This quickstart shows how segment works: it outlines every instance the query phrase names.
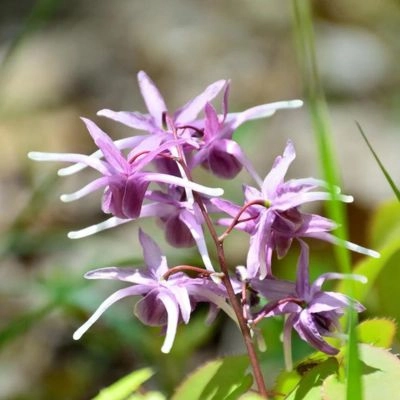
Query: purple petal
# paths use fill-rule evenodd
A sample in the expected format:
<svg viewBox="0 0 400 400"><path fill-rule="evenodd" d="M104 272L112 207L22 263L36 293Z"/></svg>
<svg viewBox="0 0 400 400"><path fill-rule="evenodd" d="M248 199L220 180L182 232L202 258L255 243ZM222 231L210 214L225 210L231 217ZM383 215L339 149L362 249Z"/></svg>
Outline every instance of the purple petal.
<svg viewBox="0 0 400 400"><path fill-rule="evenodd" d="M206 103L205 110L205 115L206 117L204 125L205 126L204 131L204 138L206 142L211 141L214 137L218 135L219 130L220 126L220 123L218 119L218 116L214 108L210 103Z"/></svg>
<svg viewBox="0 0 400 400"><path fill-rule="evenodd" d="M166 220L165 225L165 235L168 243L174 247L179 248L184 248L191 247L195 245L195 240L194 240L190 230L184 221L183 222L180 216L182 214L178 212L172 215Z"/></svg>
<svg viewBox="0 0 400 400"><path fill-rule="evenodd" d="M175 338L179 317L179 310L176 302L169 293L160 292L159 297L163 303L167 312L167 326L165 339L161 351L168 354L172 347Z"/></svg>
<svg viewBox="0 0 400 400"><path fill-rule="evenodd" d="M160 288L155 288L146 294L146 296L141 299L135 304L134 311L135 316L143 323L150 326L164 326L167 322L167 314L164 303L160 300Z"/></svg>
<svg viewBox="0 0 400 400"><path fill-rule="evenodd" d="M309 274L309 249L307 244L304 241L300 240L299 241L301 247L301 251L298 262L297 269L296 289L297 295L301 298L305 299L307 302L309 295L310 291Z"/></svg>
<svg viewBox="0 0 400 400"><path fill-rule="evenodd" d="M245 158L242 154L240 146L234 141L226 139L221 139L214 142L212 146L209 150L208 159L208 166L213 173L217 176L226 179L232 179L242 170L242 164L239 160Z"/></svg>
<svg viewBox="0 0 400 400"><path fill-rule="evenodd" d="M309 303L307 308L310 313L318 313L328 311L336 310L341 313L351 304L351 299L343 294L332 292L320 292L315 295Z"/></svg>
<svg viewBox="0 0 400 400"><path fill-rule="evenodd" d="M311 314L307 310L303 310L295 320L293 325L296 330L301 338L315 348L327 354L336 355L339 351L335 348L331 346L322 338Z"/></svg>
<svg viewBox="0 0 400 400"><path fill-rule="evenodd" d="M289 281L279 279L269 278L262 280L256 279L250 280L250 286L258 292L264 297L268 300L272 302L282 299L286 297L296 297L295 284Z"/></svg>
<svg viewBox="0 0 400 400"><path fill-rule="evenodd" d="M170 290L172 292L179 307L182 318L186 325L189 321L192 310L192 308L188 292L186 288L175 285L175 286L171 287Z"/></svg>
<svg viewBox="0 0 400 400"><path fill-rule="evenodd" d="M137 112L120 111L118 112L107 109L104 109L97 112L97 115L105 117L121 123L129 127L140 130L146 131L152 133L158 133L161 131L160 127L156 125L151 117Z"/></svg>
<svg viewBox="0 0 400 400"><path fill-rule="evenodd" d="M104 132L93 122L85 118L81 118L85 124L87 128L95 143L103 153L106 160L112 167L115 171L120 172L126 172L128 164L126 160L122 155L119 149L115 145L108 135Z"/></svg>
<svg viewBox="0 0 400 400"><path fill-rule="evenodd" d="M359 281L363 283L367 283L367 279L364 276L356 274L345 274L333 272L329 272L331 273L325 273L319 276L314 282L311 287L310 294L313 296L317 293L321 291L322 286L326 280L347 279L351 279Z"/></svg>
<svg viewBox="0 0 400 400"><path fill-rule="evenodd" d="M151 272L155 278L160 278L167 272L168 268L166 258L161 252L161 250L154 240L148 235L140 229L139 232L139 238L141 245L143 249L143 253L145 262Z"/></svg>
<svg viewBox="0 0 400 400"><path fill-rule="evenodd" d="M278 156L275 160L272 168L264 180L262 188L263 193L265 198L271 200L275 198L277 194L276 192L279 185L284 182L284 178L290 165L294 160L296 156L294 147L292 142L289 140L285 148L284 152L282 156Z"/></svg>
<svg viewBox="0 0 400 400"><path fill-rule="evenodd" d="M199 112L203 110L207 102L209 102L214 99L226 84L226 80L220 80L208 86L205 91L187 103L181 108L175 112L174 118L177 125L183 125L191 122L198 116Z"/></svg>
<svg viewBox="0 0 400 400"><path fill-rule="evenodd" d="M162 116L164 112L167 112L167 108L165 104L164 100L154 83L144 71L140 71L138 74L138 81L141 93L147 108L150 114L153 118L158 127L162 128Z"/></svg>
<svg viewBox="0 0 400 400"><path fill-rule="evenodd" d="M101 268L89 271L83 276L87 279L104 279L124 281L150 287L155 285L154 280L146 276L144 270L130 268L110 267Z"/></svg>
<svg viewBox="0 0 400 400"><path fill-rule="evenodd" d="M144 198L149 182L143 180L139 174L136 174L127 178L121 176L117 176L109 181L109 185L104 192L102 203L102 210L106 213L110 213L119 218L124 218L133 219L137 218L140 214Z"/></svg>

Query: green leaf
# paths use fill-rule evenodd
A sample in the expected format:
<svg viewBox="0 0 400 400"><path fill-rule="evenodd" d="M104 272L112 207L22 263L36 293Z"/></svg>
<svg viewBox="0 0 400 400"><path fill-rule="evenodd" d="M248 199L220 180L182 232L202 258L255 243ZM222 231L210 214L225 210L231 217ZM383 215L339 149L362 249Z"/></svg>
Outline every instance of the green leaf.
<svg viewBox="0 0 400 400"><path fill-rule="evenodd" d="M92 400L125 400L155 373L150 368L143 368L125 376L110 386L100 391L100 393Z"/></svg>
<svg viewBox="0 0 400 400"><path fill-rule="evenodd" d="M390 399L394 399L400 392L400 360L390 352L384 349L365 344L359 344L359 350L360 358L363 367L362 376L363 400ZM341 382L335 373L324 380L322 391L322 400L344 400L346 391L345 386L345 382Z"/></svg>
<svg viewBox="0 0 400 400"><path fill-rule="evenodd" d="M371 221L370 232L370 241L373 248L382 248L386 245L400 236L400 203L391 201L391 202L382 203L374 213Z"/></svg>
<svg viewBox="0 0 400 400"><path fill-rule="evenodd" d="M338 362L336 358L331 357L314 367L305 373L299 383L295 388L284 400L321 400L321 391L323 382L325 378L335 373L338 369ZM280 398L276 397L278 399Z"/></svg>
<svg viewBox="0 0 400 400"><path fill-rule="evenodd" d="M140 393L134 394L127 399L129 400L166 400L166 398L162 393L154 391L151 391L144 394L138 394Z"/></svg>
<svg viewBox="0 0 400 400"><path fill-rule="evenodd" d="M278 375L275 386L273 390L276 399L286 399L286 396L294 391L296 394L296 388L299 384L303 377L309 372L315 368L326 362L329 358L326 354L319 352L314 352L309 356L300 361L301 362L296 363L292 371L283 371Z"/></svg>
<svg viewBox="0 0 400 400"><path fill-rule="evenodd" d="M245 374L249 366L249 361L247 356L229 356L222 359L218 359L207 363L198 369L187 378L178 388L171 400L234 400L247 391L252 385L252 378L251 374Z"/></svg>
<svg viewBox="0 0 400 400"><path fill-rule="evenodd" d="M368 140L359 123L357 121L356 124L361 134L369 149L373 155L387 181L392 189L392 190L400 203L400 191L399 191L390 175L385 168L371 145Z"/></svg>
<svg viewBox="0 0 400 400"><path fill-rule="evenodd" d="M357 326L357 335L360 342L373 345L377 347L390 348L392 344L396 332L397 324L392 320L384 318L375 318L364 321Z"/></svg>
<svg viewBox="0 0 400 400"><path fill-rule="evenodd" d="M263 397L256 393L247 393L241 396L240 396L239 400L264 400L264 397Z"/></svg>

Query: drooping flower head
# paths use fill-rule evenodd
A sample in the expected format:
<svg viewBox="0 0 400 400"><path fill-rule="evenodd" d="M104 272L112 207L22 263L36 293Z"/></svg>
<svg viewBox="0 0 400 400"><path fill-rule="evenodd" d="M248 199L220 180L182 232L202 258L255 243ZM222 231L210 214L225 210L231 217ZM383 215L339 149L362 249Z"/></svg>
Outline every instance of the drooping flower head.
<svg viewBox="0 0 400 400"><path fill-rule="evenodd" d="M245 205L241 207L223 199L213 199L212 202L221 210L229 214L233 218L226 218L219 221L222 225L231 225L236 217L241 215L234 228L250 233L250 245L247 260L248 277L263 277L272 274L271 265L271 260L274 250L280 259L287 254L293 240L303 237L311 237L337 244L343 244L348 248L371 256L378 257L378 253L346 241L341 241L329 232L338 226L332 221L319 215L302 212L299 207L303 204L310 202L331 199L331 195L326 189L327 185L324 181L312 178L284 180L288 168L295 158L295 151L292 142L288 141L283 155L276 158L272 168L265 178L260 189L249 186L244 186ZM346 202L351 202L354 198L341 194L339 188L337 188L337 199ZM326 190L318 190L319 187Z"/></svg>
<svg viewBox="0 0 400 400"><path fill-rule="evenodd" d="M267 318L278 315L287 315L284 331L284 339L285 345L290 344L290 332L293 327L302 339L318 350L331 355L337 354L339 350L327 343L324 337L329 336L334 336L340 329L339 319L350 306L357 312L361 312L366 309L358 302L343 294L331 291L322 291L322 285L327 280L348 278L366 282L366 278L358 275L349 275L338 273L327 273L320 275L311 285L309 278L309 250L305 241L299 240L301 251L298 263L296 283L279 280L255 280L251 282L252 287L266 298L272 300L260 314Z"/></svg>
<svg viewBox="0 0 400 400"><path fill-rule="evenodd" d="M107 298L84 324L74 333L73 338L77 341L112 304L126 297L135 296L142 296L135 306L135 316L146 325L164 327L166 336L162 348L163 353L168 353L172 347L179 321L188 324L191 313L199 302L208 302L231 313L225 301L226 296L224 287L207 278L191 278L182 272L177 272L165 278L168 271L167 260L156 243L146 234L140 230L139 237L143 251L145 267L137 269L131 268L108 267L94 270L85 274L86 279L108 279L128 282L132 285L119 290Z"/></svg>

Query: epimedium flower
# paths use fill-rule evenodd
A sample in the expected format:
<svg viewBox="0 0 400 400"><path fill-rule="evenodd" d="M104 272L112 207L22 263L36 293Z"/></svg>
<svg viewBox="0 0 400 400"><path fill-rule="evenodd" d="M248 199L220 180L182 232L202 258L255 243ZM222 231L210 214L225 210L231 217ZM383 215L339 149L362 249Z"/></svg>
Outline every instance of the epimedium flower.
<svg viewBox="0 0 400 400"><path fill-rule="evenodd" d="M343 294L331 291L323 291L322 287L325 281L335 279L354 279L366 283L366 278L360 275L335 273L325 273L320 276L311 284L309 278L309 247L304 241L299 240L301 251L297 268L297 278L295 283L274 279L259 280L255 279L250 281L251 286L267 299L272 300L256 315L255 320L281 315L286 315L284 330L284 344L286 352L290 346L290 338L291 330L295 329L301 338L315 348L327 354L334 355L340 351L328 343L323 337L337 336L340 329L339 319L346 311L350 307L358 313L364 311L365 307L358 302Z"/></svg>
<svg viewBox="0 0 400 400"><path fill-rule="evenodd" d="M294 179L285 181L285 176L289 167L295 158L295 150L292 142L288 141L282 156L276 158L271 170L267 175L259 189L244 185L244 193L245 201L242 207L223 199L211 199L213 204L232 217L219 219L220 224L241 230L250 234L250 244L247 259L248 276L254 278L258 276L262 279L267 275L272 275L271 262L273 251L280 259L286 255L294 239L309 237L315 238L335 244L343 245L351 250L375 257L379 257L379 253L347 241L341 241L329 232L338 226L332 221L316 214L305 213L300 210L301 205L309 202L325 200L332 200L332 194L326 190L327 184L323 181L313 178ZM340 193L340 189L336 188L336 198L344 202L354 201L352 197ZM321 187L325 190L317 190Z"/></svg>
<svg viewBox="0 0 400 400"><path fill-rule="evenodd" d="M140 91L144 101L148 110L147 114L137 112L123 111L114 111L107 109L100 110L97 115L106 117L119 122L129 127L155 134L165 132L165 123L164 116L169 113L176 128L183 127L195 121L199 113L203 110L206 103L214 99L227 84L227 80L219 80L211 84L200 94L173 113L170 114L163 97L155 84L151 79L144 71L140 71L137 76Z"/></svg>
<svg viewBox="0 0 400 400"><path fill-rule="evenodd" d="M272 116L277 110L282 109L298 108L302 106L302 101L298 100L283 101L256 106L241 112L235 113L228 113L228 108L229 82L225 88L223 100L223 114L219 116L211 104L207 102L204 112L205 116L203 131L203 135L198 138L200 149L194 155L190 162L191 168L199 164L208 169L217 176L226 179L232 179L245 167L249 173L257 182L261 182L260 178L243 152L239 144L232 139L234 131L247 121Z"/></svg>
<svg viewBox="0 0 400 400"><path fill-rule="evenodd" d="M224 287L207 278L191 278L183 272L177 272L167 277L169 271L166 258L156 243L140 229L139 238L143 251L145 268L127 268L109 267L93 270L85 274L86 279L107 279L127 282L132 285L117 291L107 298L81 327L75 331L73 338L78 341L82 336L112 304L126 297L135 296L143 296L135 305L134 312L137 318L146 325L165 327L165 338L161 351L167 354L172 347L176 333L177 327L180 322L188 323L192 312L199 302L209 302L214 307L210 310L214 316L215 310L221 308L229 315L234 318L231 310L225 300L226 296Z"/></svg>
<svg viewBox="0 0 400 400"><path fill-rule="evenodd" d="M31 152L27 155L32 159L40 161L61 161L85 164L100 172L102 176L91 182L81 189L74 193L61 196L61 200L67 202L76 200L100 188L105 188L102 203L102 208L105 213L109 213L120 219L133 219L139 216L148 186L152 182L171 184L181 186L212 196L222 194L222 189L211 189L190 181L184 178L153 172L149 172L142 170L147 166L160 154L168 151L180 143L174 140L162 143L162 137L148 137L139 142L126 157L122 153L108 135L90 120L82 118L92 138L104 157L104 161L94 157L80 154L60 153L49 153Z"/></svg>

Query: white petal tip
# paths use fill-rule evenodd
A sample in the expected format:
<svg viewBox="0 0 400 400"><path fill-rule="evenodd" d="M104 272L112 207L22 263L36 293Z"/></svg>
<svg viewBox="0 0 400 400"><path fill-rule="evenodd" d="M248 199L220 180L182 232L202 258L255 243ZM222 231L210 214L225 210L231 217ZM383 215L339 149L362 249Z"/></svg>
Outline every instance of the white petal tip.
<svg viewBox="0 0 400 400"><path fill-rule="evenodd" d="M68 232L67 237L70 239L78 239L82 237L82 236L78 234L80 232L76 231L70 231L72 232Z"/></svg>
<svg viewBox="0 0 400 400"><path fill-rule="evenodd" d="M381 254L380 253L373 250L369 250L369 251L368 255L374 258L380 258L381 256Z"/></svg>
<svg viewBox="0 0 400 400"><path fill-rule="evenodd" d="M36 161L45 161L49 159L49 158L46 154L46 153L31 151L30 153L29 151L27 155L29 159Z"/></svg>
<svg viewBox="0 0 400 400"><path fill-rule="evenodd" d="M60 196L60 200L63 202L68 202L72 201L69 195L65 194L64 194Z"/></svg>
<svg viewBox="0 0 400 400"><path fill-rule="evenodd" d="M80 339L82 337L83 333L84 332L80 332L79 328L76 332L75 331L72 337L73 337L73 340L77 340L76 341Z"/></svg>
<svg viewBox="0 0 400 400"><path fill-rule="evenodd" d="M304 102L301 100L297 100L299 99L295 100L288 101L288 106L291 108L299 108L303 106Z"/></svg>
<svg viewBox="0 0 400 400"><path fill-rule="evenodd" d="M170 346L162 346L161 351L162 353L167 354L170 352L171 348Z"/></svg>

